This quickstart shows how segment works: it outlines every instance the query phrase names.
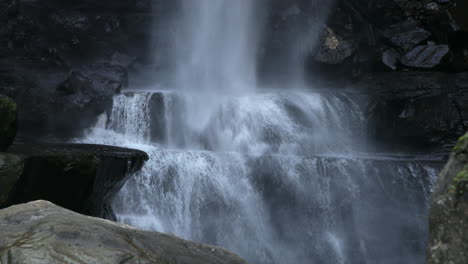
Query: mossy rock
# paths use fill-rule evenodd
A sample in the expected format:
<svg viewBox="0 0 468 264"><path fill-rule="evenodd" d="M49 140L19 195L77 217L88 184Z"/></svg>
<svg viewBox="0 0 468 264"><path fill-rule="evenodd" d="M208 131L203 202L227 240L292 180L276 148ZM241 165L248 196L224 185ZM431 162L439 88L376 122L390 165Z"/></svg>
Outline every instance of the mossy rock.
<svg viewBox="0 0 468 264"><path fill-rule="evenodd" d="M17 108L15 102L6 96L0 95L0 151L5 151L12 143L16 135L17 127Z"/></svg>
<svg viewBox="0 0 468 264"><path fill-rule="evenodd" d="M447 263L458 264L463 264L468 263L468 133L459 139L451 154L449 161L440 174L432 196L430 218L429 216L430 232L428 245L427 264L443 264Z"/></svg>
<svg viewBox="0 0 468 264"><path fill-rule="evenodd" d="M457 155L468 154L468 134L467 134L463 136L459 138L459 139L453 150L453 152Z"/></svg>

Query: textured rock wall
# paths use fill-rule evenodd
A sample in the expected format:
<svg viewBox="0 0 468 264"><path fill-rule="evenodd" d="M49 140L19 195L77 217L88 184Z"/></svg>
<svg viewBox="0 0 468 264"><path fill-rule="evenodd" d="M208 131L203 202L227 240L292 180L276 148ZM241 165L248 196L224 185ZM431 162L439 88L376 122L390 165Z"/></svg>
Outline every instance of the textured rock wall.
<svg viewBox="0 0 468 264"><path fill-rule="evenodd" d="M461 137L453 150L449 161L439 176L435 191L432 196L430 219L430 235L427 256L427 264L443 264L447 263L456 264L463 264L468 263L468 133Z"/></svg>

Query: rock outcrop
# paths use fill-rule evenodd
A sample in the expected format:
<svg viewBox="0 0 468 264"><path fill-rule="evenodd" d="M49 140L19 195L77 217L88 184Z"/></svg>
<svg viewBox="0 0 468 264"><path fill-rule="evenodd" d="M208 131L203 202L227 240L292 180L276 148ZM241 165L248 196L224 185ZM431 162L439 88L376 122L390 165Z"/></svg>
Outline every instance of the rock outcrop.
<svg viewBox="0 0 468 264"><path fill-rule="evenodd" d="M2 206L43 199L48 200L66 208L83 214L112 219L116 219L108 203L115 193L121 188L128 178L141 168L148 157L143 151L108 146L79 144L18 144L12 146L9 151L14 154L24 156L24 169L9 196L8 202ZM5 179L12 181L13 177L8 177Z"/></svg>
<svg viewBox="0 0 468 264"><path fill-rule="evenodd" d="M468 133L461 137L453 150L449 161L439 176L435 190L432 196L430 216L430 237L428 246L427 259L427 264L443 264L447 263L456 264L463 264L468 263Z"/></svg>
<svg viewBox="0 0 468 264"><path fill-rule="evenodd" d="M9 98L0 94L0 151L5 151L12 143L16 135L17 125L17 113L16 104Z"/></svg>
<svg viewBox="0 0 468 264"><path fill-rule="evenodd" d="M0 263L9 263L26 264L31 263L40 264L71 263L69 264L89 263L112 264L116 263L181 264L242 264L246 262L236 255L222 248L184 240L174 236L155 232L137 230L129 226L91 217L80 215L45 201L38 201L14 206L0 211Z"/></svg>

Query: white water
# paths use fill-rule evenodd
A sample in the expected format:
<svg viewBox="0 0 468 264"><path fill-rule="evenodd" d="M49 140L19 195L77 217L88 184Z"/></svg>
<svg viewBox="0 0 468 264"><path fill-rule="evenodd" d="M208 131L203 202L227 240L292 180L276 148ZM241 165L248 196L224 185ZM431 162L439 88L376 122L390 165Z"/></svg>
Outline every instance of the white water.
<svg viewBox="0 0 468 264"><path fill-rule="evenodd" d="M182 0L172 42L174 47L172 56L175 66L171 91L136 91L114 97L114 109L108 119L104 118L80 141L131 147L145 150L151 156L144 169L129 181L115 199L114 208L119 220L141 228L171 233L193 240L224 246L254 263L424 263L425 218L429 194L438 165L429 160L404 161L397 158L374 157L366 153L365 130L366 122L359 96L347 93L283 89L279 90L261 90L257 88L256 65L262 21L261 1L243 0Z"/></svg>

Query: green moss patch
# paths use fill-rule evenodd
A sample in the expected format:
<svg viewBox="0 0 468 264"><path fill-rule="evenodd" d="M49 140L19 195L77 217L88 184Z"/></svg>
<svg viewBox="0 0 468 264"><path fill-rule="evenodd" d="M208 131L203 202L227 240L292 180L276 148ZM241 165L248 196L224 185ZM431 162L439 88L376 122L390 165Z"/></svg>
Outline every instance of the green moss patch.
<svg viewBox="0 0 468 264"><path fill-rule="evenodd" d="M466 165L463 170L458 173L454 178L451 185L449 187L449 191L457 197L462 196L468 192L468 165Z"/></svg>
<svg viewBox="0 0 468 264"><path fill-rule="evenodd" d="M464 153L468 153L468 134L466 134L458 139L457 143L454 148L453 151L456 155L459 155Z"/></svg>

